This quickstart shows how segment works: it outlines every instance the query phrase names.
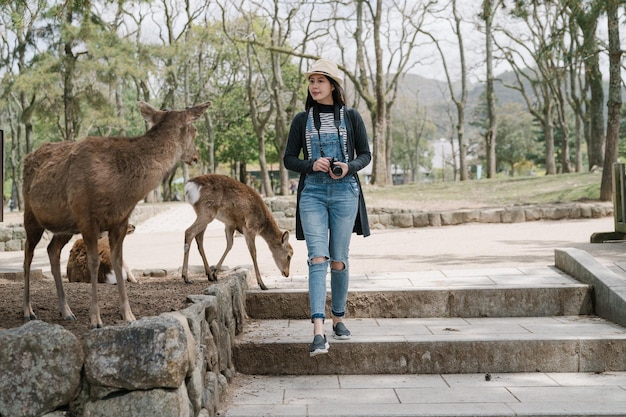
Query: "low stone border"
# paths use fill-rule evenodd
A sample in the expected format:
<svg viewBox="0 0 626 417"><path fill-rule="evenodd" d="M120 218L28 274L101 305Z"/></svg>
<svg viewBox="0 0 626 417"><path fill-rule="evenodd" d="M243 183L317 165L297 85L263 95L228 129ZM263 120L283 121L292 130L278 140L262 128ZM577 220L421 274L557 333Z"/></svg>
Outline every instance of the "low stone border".
<svg viewBox="0 0 626 417"><path fill-rule="evenodd" d="M24 250L26 237L25 230L23 226L23 222L8 225L0 223L0 252L19 251ZM166 204L140 204L135 207L130 219L130 224L138 224L161 212L171 207ZM47 230L42 237L38 247L46 247L50 240L51 235Z"/></svg>
<svg viewBox="0 0 626 417"><path fill-rule="evenodd" d="M62 327L36 320L17 328L0 331L0 416L58 417L68 415L84 417L132 416L137 417L171 416L216 417L228 386L235 374L232 353L236 335L242 333L245 319L245 298L249 283L254 280L248 270L240 269L218 283L211 285L200 295L189 295L190 306L181 311L164 313L157 317L146 317L131 323L88 331L81 346L74 334Z"/></svg>
<svg viewBox="0 0 626 417"><path fill-rule="evenodd" d="M368 207L368 216L371 228L376 229L449 226L470 223L514 223L530 221L599 218L613 215L613 205L609 202L590 202L588 203L569 203L542 205L533 205L497 208L464 209L444 211L428 211L400 209L392 209L372 207ZM291 230L295 229L295 219L296 205L295 200L282 197L265 199L281 229Z"/></svg>

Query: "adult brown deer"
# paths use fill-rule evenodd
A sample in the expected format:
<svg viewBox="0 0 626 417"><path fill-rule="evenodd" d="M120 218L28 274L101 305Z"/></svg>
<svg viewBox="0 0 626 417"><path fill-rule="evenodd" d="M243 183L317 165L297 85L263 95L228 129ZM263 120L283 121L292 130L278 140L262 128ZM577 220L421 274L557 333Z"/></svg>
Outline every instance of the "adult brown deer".
<svg viewBox="0 0 626 417"><path fill-rule="evenodd" d="M90 323L92 327L103 327L97 297L97 277L99 266L97 242L100 232L108 231L112 262L118 285L121 315L126 322L136 320L130 308L122 273L123 258L122 248L127 229L129 216L138 202L159 185L165 174L180 160L190 164L198 160L198 155L194 142L196 130L191 123L200 117L211 104L207 102L181 111L159 111L147 103L139 102L140 113L151 127L143 136L131 138L121 137L89 137L77 142L47 143L27 156L24 162L23 190L24 200L24 225L26 233L24 268L25 281L23 311L26 320L37 319L30 301L30 268L35 248L45 229L49 230L54 234L47 248L58 297L59 312L67 321L76 319L66 301L61 278L60 261L61 250L74 234L81 233L86 246L92 287L92 298L90 308Z"/></svg>
<svg viewBox="0 0 626 417"><path fill-rule="evenodd" d="M275 263L285 277L289 276L289 271L293 250L289 242L289 231L282 232L278 227L270 211L259 194L252 188L236 180L224 175L210 174L190 179L185 186L185 193L188 201L193 207L197 216L196 220L185 232L184 258L182 270L182 277L186 283L192 282L187 277L189 251L191 242L195 238L204 266L209 281L217 281L216 274L233 245L233 237L235 230L243 234L252 259L258 284L264 290L268 289L262 280L258 266L255 242L255 238L258 234L266 241L273 256ZM213 270L208 265L203 245L204 234L208 224L215 219L224 223L227 246L220 260Z"/></svg>
<svg viewBox="0 0 626 417"><path fill-rule="evenodd" d="M80 282L91 283L91 277L87 255L87 250L83 239L77 239L74 244L70 252L66 268L68 281L71 282ZM111 260L111 254L108 236L104 235L98 239L98 251L100 262L98 273L98 283L103 283L116 284L116 279ZM124 281L128 280L129 282L136 283L137 281L129 267L124 260L122 271ZM135 226L129 223L127 233L128 234L135 232Z"/></svg>

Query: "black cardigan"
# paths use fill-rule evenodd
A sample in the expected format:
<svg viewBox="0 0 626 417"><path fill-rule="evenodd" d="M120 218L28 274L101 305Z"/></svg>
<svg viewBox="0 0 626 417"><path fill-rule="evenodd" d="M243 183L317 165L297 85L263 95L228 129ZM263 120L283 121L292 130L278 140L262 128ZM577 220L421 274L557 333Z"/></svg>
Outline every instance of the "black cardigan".
<svg viewBox="0 0 626 417"><path fill-rule="evenodd" d="M361 186L357 172L369 164L371 160L371 155L365 125L359 113L353 108L344 107L347 134L348 168L348 175L352 175L356 178L359 189L359 205L353 232L365 237L370 235L370 231L365 202ZM292 171L299 172L300 176L297 193L296 232L296 240L303 240L304 236L300 216L299 204L301 193L304 187L304 180L307 174L313 173L313 165L314 161L309 159L306 144L305 130L308 116L307 112L299 112L292 121L285 153L283 160L285 167ZM300 159L301 150L304 155L304 159Z"/></svg>

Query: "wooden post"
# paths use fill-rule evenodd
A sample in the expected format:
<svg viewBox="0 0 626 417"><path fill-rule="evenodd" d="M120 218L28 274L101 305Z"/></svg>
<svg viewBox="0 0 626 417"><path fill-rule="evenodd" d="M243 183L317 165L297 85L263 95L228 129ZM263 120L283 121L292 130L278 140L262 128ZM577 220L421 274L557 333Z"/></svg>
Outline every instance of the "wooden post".
<svg viewBox="0 0 626 417"><path fill-rule="evenodd" d="M591 234L590 243L601 243L609 241L620 241L626 239L626 194L625 165L622 163L613 163L613 204L614 210L613 214L614 218L614 232L600 232Z"/></svg>
<svg viewBox="0 0 626 417"><path fill-rule="evenodd" d="M4 209L4 188L3 190L4 184L4 134L2 129L0 129L0 193L2 197L2 206L0 212L0 223L4 221L4 215L3 217Z"/></svg>
<svg viewBox="0 0 626 417"><path fill-rule="evenodd" d="M613 193L614 213L615 231L623 233L626 233L626 208L625 199L626 197L624 175L625 177L625 167L623 163L615 163L613 166Z"/></svg>

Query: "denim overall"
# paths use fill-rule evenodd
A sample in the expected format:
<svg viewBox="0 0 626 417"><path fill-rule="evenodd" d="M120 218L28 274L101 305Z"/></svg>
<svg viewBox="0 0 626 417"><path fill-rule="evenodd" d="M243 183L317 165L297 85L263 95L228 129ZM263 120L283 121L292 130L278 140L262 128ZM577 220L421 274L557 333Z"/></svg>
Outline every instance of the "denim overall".
<svg viewBox="0 0 626 417"><path fill-rule="evenodd" d="M305 185L300 198L300 212L308 253L309 285L309 298L311 310L311 319L325 318L326 290L326 277L330 261L343 262L346 267L342 270L331 269L330 279L331 289L331 312L336 317L343 317L345 313L349 281L349 267L348 258L350 241L358 209L359 190L355 177L350 175L336 181L327 172L313 172L305 177ZM307 121L307 131L311 132L310 143L310 154L312 161L321 157L334 158L345 163L343 136L339 141L339 129L332 133L321 133L313 127L312 116ZM312 263L312 258L323 257L326 261L319 263ZM344 118L341 122L342 132L346 132Z"/></svg>

